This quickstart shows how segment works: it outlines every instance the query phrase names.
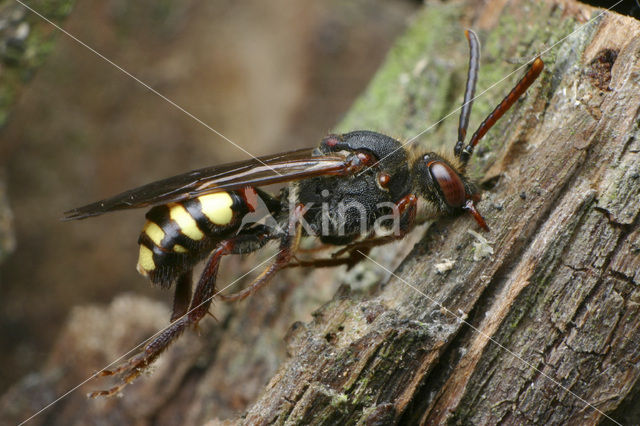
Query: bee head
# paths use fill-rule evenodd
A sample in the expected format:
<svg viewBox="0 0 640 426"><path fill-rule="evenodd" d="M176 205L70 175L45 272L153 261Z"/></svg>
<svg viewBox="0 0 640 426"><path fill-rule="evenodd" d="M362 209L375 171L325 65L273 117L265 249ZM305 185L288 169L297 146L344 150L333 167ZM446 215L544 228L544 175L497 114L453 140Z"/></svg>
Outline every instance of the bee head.
<svg viewBox="0 0 640 426"><path fill-rule="evenodd" d="M459 172L459 168L435 153L428 153L419 156L415 159L412 168L412 175L413 185L417 194L427 202L433 203L440 214L451 214L461 210L468 211L485 231L489 229L480 213L476 210L475 203L480 200L480 195L475 185L470 182L463 173Z"/></svg>

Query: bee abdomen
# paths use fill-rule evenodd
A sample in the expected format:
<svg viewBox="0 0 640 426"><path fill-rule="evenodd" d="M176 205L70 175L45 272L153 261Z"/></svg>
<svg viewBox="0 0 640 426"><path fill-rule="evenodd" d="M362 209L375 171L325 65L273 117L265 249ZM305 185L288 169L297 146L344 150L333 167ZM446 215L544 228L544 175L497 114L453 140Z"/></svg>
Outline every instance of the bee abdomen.
<svg viewBox="0 0 640 426"><path fill-rule="evenodd" d="M146 221L138 241L140 248L137 270L143 275L147 276L155 283L168 286L183 272L190 269L211 251L219 240L234 232L239 225L239 220L246 212L246 203L235 192L222 192L200 196L190 200L154 207L146 215Z"/></svg>

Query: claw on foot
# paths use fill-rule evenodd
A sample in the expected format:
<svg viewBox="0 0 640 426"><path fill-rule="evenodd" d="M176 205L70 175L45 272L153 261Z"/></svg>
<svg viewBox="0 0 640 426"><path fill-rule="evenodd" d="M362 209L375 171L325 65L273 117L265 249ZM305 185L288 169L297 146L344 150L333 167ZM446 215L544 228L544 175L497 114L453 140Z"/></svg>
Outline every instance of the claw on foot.
<svg viewBox="0 0 640 426"><path fill-rule="evenodd" d="M95 374L95 377L116 376L121 376L121 383L111 388L104 390L94 391L87 394L88 398L111 397L119 394L121 390L131 383L148 368L152 361L147 354L143 353L137 355L113 370L103 370Z"/></svg>

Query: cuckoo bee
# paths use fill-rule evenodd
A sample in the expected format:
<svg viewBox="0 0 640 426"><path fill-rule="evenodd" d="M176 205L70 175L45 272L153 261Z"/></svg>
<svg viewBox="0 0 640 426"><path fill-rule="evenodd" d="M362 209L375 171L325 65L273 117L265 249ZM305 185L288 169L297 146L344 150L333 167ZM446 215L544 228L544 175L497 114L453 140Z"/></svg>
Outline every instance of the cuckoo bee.
<svg viewBox="0 0 640 426"><path fill-rule="evenodd" d="M543 62L538 57L521 80L481 124L468 143L464 143L476 85L479 62L479 40L474 32L466 31L470 49L469 69L454 155L450 160L434 153L411 154L400 141L373 131L355 131L344 134L332 134L324 138L318 147L293 151L220 166L205 168L155 182L67 212L64 219L82 219L117 210L150 207L138 241L140 248L137 269L154 283L164 287L176 285L171 325L145 346L143 351L115 369L101 371L101 375L120 375L120 384L108 390L93 392L91 396L113 396L139 375L187 328L196 325L209 310L214 295L225 301L242 300L266 284L281 269L294 266L323 267L355 264L373 247L401 238L417 224L435 216L468 211L482 229L489 229L474 204L481 198L478 190L465 174L467 164L477 143L538 77L543 68ZM255 252L271 240L277 242L279 249L274 261L245 289L235 294L217 295L216 278L222 256ZM316 237L325 245L340 247L332 255L309 260L299 259L299 243L302 237ZM195 264L207 258L205 267L192 293L192 272ZM260 187L285 182L289 184L274 196ZM257 220L256 212L262 206L271 220L264 222ZM389 233L389 221L395 225L395 232ZM374 226L381 220L387 225L379 227Z"/></svg>

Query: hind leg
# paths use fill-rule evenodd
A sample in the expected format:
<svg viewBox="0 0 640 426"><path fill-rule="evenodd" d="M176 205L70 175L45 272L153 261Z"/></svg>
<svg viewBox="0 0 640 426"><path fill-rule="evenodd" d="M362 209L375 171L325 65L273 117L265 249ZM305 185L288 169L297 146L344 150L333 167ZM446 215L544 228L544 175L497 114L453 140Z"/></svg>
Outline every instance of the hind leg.
<svg viewBox="0 0 640 426"><path fill-rule="evenodd" d="M175 316L183 311L184 295L186 285L184 281L189 273L183 274L180 279L181 290L178 300L174 302L174 312L172 316L172 323L153 338L144 348L144 350L113 370L104 370L98 373L98 377L120 375L121 379L119 384L107 390L91 392L89 397L110 396L116 395L128 384L132 382L166 349L190 326L195 326L208 312L213 298L216 293L216 279L221 259L226 255L256 250L263 246L269 239L275 238L265 227L260 230L249 233L244 233L219 243L211 255L199 280L188 310L182 316Z"/></svg>
<svg viewBox="0 0 640 426"><path fill-rule="evenodd" d="M176 281L176 286L174 294L173 310L170 321L172 322L185 314L188 310L192 296L192 284L193 286L192 270L190 270L180 275Z"/></svg>

